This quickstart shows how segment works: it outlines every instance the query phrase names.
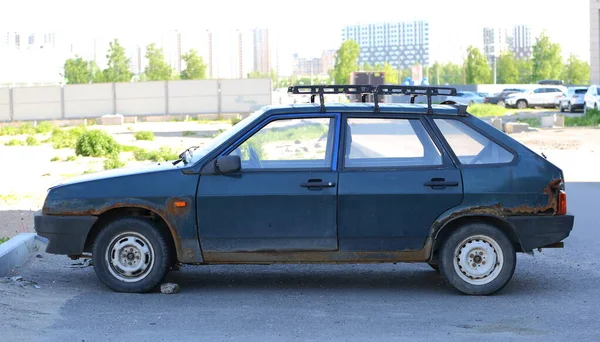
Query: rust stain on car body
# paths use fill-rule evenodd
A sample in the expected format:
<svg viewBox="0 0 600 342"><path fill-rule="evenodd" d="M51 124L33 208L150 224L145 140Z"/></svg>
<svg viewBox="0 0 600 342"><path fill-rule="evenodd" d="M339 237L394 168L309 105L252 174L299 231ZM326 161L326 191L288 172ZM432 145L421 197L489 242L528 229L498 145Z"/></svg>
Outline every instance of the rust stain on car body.
<svg viewBox="0 0 600 342"><path fill-rule="evenodd" d="M501 209L510 215L527 215L550 214L556 214L558 207L558 192L560 191L563 180L559 178L560 179L554 179L543 189L543 193L548 197L548 203L543 206L539 204L536 206L530 206L526 204L513 208L503 208Z"/></svg>

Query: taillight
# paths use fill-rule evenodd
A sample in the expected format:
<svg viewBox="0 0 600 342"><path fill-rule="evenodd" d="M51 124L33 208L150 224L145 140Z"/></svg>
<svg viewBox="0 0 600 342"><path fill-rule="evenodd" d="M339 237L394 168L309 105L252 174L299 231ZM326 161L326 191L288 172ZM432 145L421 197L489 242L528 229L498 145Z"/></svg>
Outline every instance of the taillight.
<svg viewBox="0 0 600 342"><path fill-rule="evenodd" d="M560 190L558 194L558 203L557 214L559 215L563 215L567 214L567 200L566 193L562 190Z"/></svg>

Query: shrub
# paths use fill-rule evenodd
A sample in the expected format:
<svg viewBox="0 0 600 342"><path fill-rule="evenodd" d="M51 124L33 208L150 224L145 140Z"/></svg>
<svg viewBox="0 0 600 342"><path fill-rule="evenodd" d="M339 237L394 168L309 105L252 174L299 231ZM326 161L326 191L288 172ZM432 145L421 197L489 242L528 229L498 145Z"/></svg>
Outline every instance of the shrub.
<svg viewBox="0 0 600 342"><path fill-rule="evenodd" d="M7 237L0 237L0 244L1 244L8 241L10 239Z"/></svg>
<svg viewBox="0 0 600 342"><path fill-rule="evenodd" d="M34 137L36 136L31 135L27 137L25 142L27 146L36 146L40 145L40 142Z"/></svg>
<svg viewBox="0 0 600 342"><path fill-rule="evenodd" d="M5 136L16 135L17 133L17 128L13 126L5 126L0 128L0 136Z"/></svg>
<svg viewBox="0 0 600 342"><path fill-rule="evenodd" d="M77 160L77 156L68 156L66 159L66 161L73 161Z"/></svg>
<svg viewBox="0 0 600 342"><path fill-rule="evenodd" d="M52 162L60 161L60 157L56 156L53 157L49 160Z"/></svg>
<svg viewBox="0 0 600 342"><path fill-rule="evenodd" d="M109 158L105 160L103 165L105 170L109 170L119 168L124 166L126 164L122 161L121 161L117 155L114 155Z"/></svg>
<svg viewBox="0 0 600 342"><path fill-rule="evenodd" d="M596 126L600 125L600 111L593 109L589 109L584 116L574 117L565 117L565 126Z"/></svg>
<svg viewBox="0 0 600 342"><path fill-rule="evenodd" d="M91 130L82 134L76 142L75 151L77 155L96 157L102 157L115 155L120 152L120 145L113 139L111 135L104 131L100 130Z"/></svg>
<svg viewBox="0 0 600 342"><path fill-rule="evenodd" d="M16 139L12 139L6 143L5 142L5 146L22 146L24 145L23 141Z"/></svg>
<svg viewBox="0 0 600 342"><path fill-rule="evenodd" d="M77 142L83 133L87 132L86 126L78 126L73 128L64 130L54 126L51 137L44 142L51 142L54 149L69 148L75 148Z"/></svg>
<svg viewBox="0 0 600 342"><path fill-rule="evenodd" d="M35 132L38 134L43 134L52 132L54 128L54 126L52 123L45 121L44 122L37 123L39 124L35 127Z"/></svg>
<svg viewBox="0 0 600 342"><path fill-rule="evenodd" d="M240 122L242 119L241 117L237 116L230 119L230 121L231 125L233 126Z"/></svg>
<svg viewBox="0 0 600 342"><path fill-rule="evenodd" d="M35 134L36 132L34 127L32 123L22 123L17 129L17 134Z"/></svg>
<svg viewBox="0 0 600 342"><path fill-rule="evenodd" d="M142 131L134 133L134 136L136 140L144 140L153 141L154 139L154 133L149 131Z"/></svg>
<svg viewBox="0 0 600 342"><path fill-rule="evenodd" d="M138 150L134 152L134 159L137 161L143 161L148 160L156 162L179 159L178 154L167 147L162 147L155 151L149 151L142 149Z"/></svg>

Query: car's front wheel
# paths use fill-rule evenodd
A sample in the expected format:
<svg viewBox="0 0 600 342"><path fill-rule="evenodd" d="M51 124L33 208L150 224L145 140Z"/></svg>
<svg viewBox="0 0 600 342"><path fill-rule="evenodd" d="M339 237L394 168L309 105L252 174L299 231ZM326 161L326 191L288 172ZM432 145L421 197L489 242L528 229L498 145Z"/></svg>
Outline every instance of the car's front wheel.
<svg viewBox="0 0 600 342"><path fill-rule="evenodd" d="M439 264L440 270L446 281L462 293L472 295L492 295L507 285L513 275L516 264L516 254L513 244L505 234L495 227L484 223L472 223L463 226L456 230L442 243Z"/></svg>
<svg viewBox="0 0 600 342"><path fill-rule="evenodd" d="M525 100L518 100L516 105L518 109L527 109L528 105L527 101Z"/></svg>
<svg viewBox="0 0 600 342"><path fill-rule="evenodd" d="M172 264L170 246L167 238L155 223L147 219L135 217L126 217L112 221L101 230L95 242L92 255L94 268L99 279L110 289L117 292L145 293L153 290L164 280Z"/></svg>

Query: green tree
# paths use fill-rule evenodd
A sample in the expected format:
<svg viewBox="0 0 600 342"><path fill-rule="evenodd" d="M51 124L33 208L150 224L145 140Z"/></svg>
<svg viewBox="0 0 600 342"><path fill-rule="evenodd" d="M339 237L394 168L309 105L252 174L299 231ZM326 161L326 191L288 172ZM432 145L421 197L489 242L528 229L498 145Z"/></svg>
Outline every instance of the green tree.
<svg viewBox="0 0 600 342"><path fill-rule="evenodd" d="M491 83L492 76L490 67L487 60L480 50L472 46L467 49L467 59L465 62L465 76L467 84L482 84Z"/></svg>
<svg viewBox="0 0 600 342"><path fill-rule="evenodd" d="M496 61L497 83L502 84L516 84L520 82L520 74L519 70L518 63L514 55L510 52L504 52Z"/></svg>
<svg viewBox="0 0 600 342"><path fill-rule="evenodd" d="M103 70L103 78L105 82L129 82L133 76L133 72L129 70L130 60L126 56L125 49L119 43L118 39L114 39L109 45L109 49L106 57L108 61L108 67Z"/></svg>
<svg viewBox="0 0 600 342"><path fill-rule="evenodd" d="M388 84L399 84L399 70L394 69L394 68L391 64L387 63L386 62L383 66L382 70L385 74L385 83Z"/></svg>
<svg viewBox="0 0 600 342"><path fill-rule="evenodd" d="M181 79L187 80L200 79L206 79L206 69L207 67L203 60L202 56L199 56L196 50L192 49L182 56L182 58L186 67L185 69L181 71Z"/></svg>
<svg viewBox="0 0 600 342"><path fill-rule="evenodd" d="M563 68L563 61L561 55L561 49L560 44L552 43L544 30L541 34L540 37L536 39L536 43L533 45L532 64L533 77L535 82L546 79L559 79L562 74Z"/></svg>
<svg viewBox="0 0 600 342"><path fill-rule="evenodd" d="M527 84L534 83L532 74L533 72L533 65L532 60L528 59L520 59L518 60L517 61L517 66L519 73L519 82L517 83Z"/></svg>
<svg viewBox="0 0 600 342"><path fill-rule="evenodd" d="M64 64L64 73L60 76L64 77L67 84L78 84L89 83L90 79L90 74L88 70L88 63L82 58L76 55L75 58L71 58L66 60Z"/></svg>
<svg viewBox="0 0 600 342"><path fill-rule="evenodd" d="M360 55L360 47L356 41L348 40L344 41L336 53L336 58L333 70L331 75L336 84L347 84L349 81L351 73L359 69L358 63L358 59Z"/></svg>
<svg viewBox="0 0 600 342"><path fill-rule="evenodd" d="M586 62L579 59L575 55L571 54L568 59L565 65L562 79L568 84L590 84L590 65Z"/></svg>
<svg viewBox="0 0 600 342"><path fill-rule="evenodd" d="M148 81L159 81L168 80L172 79L173 73L173 69L165 60L163 50L162 48L157 48L155 43L152 43L147 46L145 58L146 57L148 61L148 64L144 72Z"/></svg>
<svg viewBox="0 0 600 342"><path fill-rule="evenodd" d="M440 71L439 75L440 79L440 85L446 85L444 84L453 85L458 85L463 84L463 73L464 71L463 66L453 63L449 62L440 66Z"/></svg>

